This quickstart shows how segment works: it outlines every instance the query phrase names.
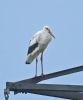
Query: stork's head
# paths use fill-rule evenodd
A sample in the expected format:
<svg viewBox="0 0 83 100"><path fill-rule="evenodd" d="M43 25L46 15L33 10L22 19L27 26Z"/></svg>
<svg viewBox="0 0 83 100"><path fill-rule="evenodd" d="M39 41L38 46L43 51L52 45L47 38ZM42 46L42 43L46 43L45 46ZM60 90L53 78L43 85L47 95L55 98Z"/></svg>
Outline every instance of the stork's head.
<svg viewBox="0 0 83 100"><path fill-rule="evenodd" d="M50 34L54 39L55 37L48 26L44 26L44 30L48 31L49 35Z"/></svg>

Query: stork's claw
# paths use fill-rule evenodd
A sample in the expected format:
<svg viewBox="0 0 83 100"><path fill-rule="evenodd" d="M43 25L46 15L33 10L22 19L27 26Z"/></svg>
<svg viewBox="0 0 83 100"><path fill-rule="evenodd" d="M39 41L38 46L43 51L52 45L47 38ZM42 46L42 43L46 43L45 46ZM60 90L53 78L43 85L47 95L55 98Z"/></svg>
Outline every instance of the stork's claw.
<svg viewBox="0 0 83 100"><path fill-rule="evenodd" d="M45 78L45 74L43 72L41 75L42 78Z"/></svg>

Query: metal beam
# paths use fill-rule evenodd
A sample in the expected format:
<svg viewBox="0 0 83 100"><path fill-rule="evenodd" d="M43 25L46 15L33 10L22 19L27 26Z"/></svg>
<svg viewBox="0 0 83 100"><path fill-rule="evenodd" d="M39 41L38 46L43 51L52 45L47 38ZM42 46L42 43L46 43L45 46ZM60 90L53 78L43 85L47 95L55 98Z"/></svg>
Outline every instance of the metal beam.
<svg viewBox="0 0 83 100"><path fill-rule="evenodd" d="M83 64L82 66L74 67L76 68L71 68L64 70L52 73L44 75L44 77L40 76L38 76L35 78L26 79L21 81L19 81L16 83L21 82L28 83L26 82L31 83L37 83L44 80L55 78L62 76L71 74L83 71Z"/></svg>
<svg viewBox="0 0 83 100"><path fill-rule="evenodd" d="M26 91L31 90L45 90L50 91L48 90L53 91L62 91L75 92L83 92L83 85L65 85L51 84L21 84L23 83L18 84L9 82L5 85L9 86L6 88L9 88L10 91L19 91L17 92L24 90L22 91L28 90Z"/></svg>
<svg viewBox="0 0 83 100"><path fill-rule="evenodd" d="M78 72L83 71L83 66L79 66L77 67L68 69L56 72L49 74L44 75L44 77L40 76L36 77L37 78L32 78L19 81L15 82L7 82L6 85L6 90L4 92L6 100L8 100L9 95L9 91L14 91L15 94L22 92L23 93L28 93L26 92L30 93L34 93L37 94L50 96L63 98L75 100L83 100L83 93L80 92L83 92L83 86L81 85L67 85L51 84L37 84L38 82L49 79L58 77L74 73Z"/></svg>
<svg viewBox="0 0 83 100"><path fill-rule="evenodd" d="M62 98L66 99L77 100L83 100L83 94L78 92L74 92L60 91L49 91L45 90L47 91L43 90L44 91L38 90L29 90L29 93L39 94L42 95L49 96Z"/></svg>

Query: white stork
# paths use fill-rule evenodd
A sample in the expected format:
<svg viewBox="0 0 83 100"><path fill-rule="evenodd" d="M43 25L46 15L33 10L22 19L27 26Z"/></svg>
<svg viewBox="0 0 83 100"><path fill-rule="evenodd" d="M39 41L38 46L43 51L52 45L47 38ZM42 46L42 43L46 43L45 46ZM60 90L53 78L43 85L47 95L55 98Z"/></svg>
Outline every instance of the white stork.
<svg viewBox="0 0 83 100"><path fill-rule="evenodd" d="M54 39L55 37L52 33L49 27L48 26L44 26L42 30L37 32L32 38L29 43L29 46L27 56L26 64L31 64L34 59L36 58L36 69L35 78L37 75L37 67L38 59L37 58L40 53L41 55L41 68L42 72L41 75L43 76L44 75L43 70L43 53L46 48L51 40L52 40L52 36Z"/></svg>

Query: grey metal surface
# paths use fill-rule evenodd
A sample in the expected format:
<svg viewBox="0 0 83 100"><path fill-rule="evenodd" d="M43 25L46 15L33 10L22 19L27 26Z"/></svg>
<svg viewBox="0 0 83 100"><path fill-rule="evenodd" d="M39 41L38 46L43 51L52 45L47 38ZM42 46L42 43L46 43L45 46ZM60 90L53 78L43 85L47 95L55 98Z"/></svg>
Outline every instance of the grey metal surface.
<svg viewBox="0 0 83 100"><path fill-rule="evenodd" d="M34 93L37 94L50 96L63 98L67 99L78 100L83 100L83 92L82 94L83 90L83 86L81 85L82 86L78 85L67 85L51 84L38 84L38 82L52 78L60 77L61 76L70 74L78 72L83 71L83 66L79 66L77 67L68 69L57 72L56 72L49 74L44 75L44 77L40 76L39 76L35 78L26 79L21 81L15 82L7 82L6 85L6 89L9 89L9 91L14 91L15 94L22 92L23 93L28 93L26 92L30 93Z"/></svg>

